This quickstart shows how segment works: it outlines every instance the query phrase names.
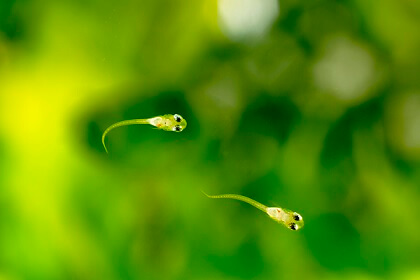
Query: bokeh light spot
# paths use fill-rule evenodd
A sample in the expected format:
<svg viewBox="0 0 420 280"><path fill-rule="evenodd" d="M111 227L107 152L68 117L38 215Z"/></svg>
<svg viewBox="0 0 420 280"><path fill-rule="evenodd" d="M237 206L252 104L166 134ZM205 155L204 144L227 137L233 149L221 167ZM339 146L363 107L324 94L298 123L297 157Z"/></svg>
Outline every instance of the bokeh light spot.
<svg viewBox="0 0 420 280"><path fill-rule="evenodd" d="M315 84L320 89L336 97L341 100L350 102L359 99L364 96L369 88L374 82L374 60L367 50L351 41L347 38L335 38L328 42L325 50L325 54L315 65L313 71Z"/></svg>
<svg viewBox="0 0 420 280"><path fill-rule="evenodd" d="M218 5L218 13L221 27L226 36L235 41L239 41L257 38L263 36L277 17L279 10L278 2L275 0L219 0Z"/></svg>

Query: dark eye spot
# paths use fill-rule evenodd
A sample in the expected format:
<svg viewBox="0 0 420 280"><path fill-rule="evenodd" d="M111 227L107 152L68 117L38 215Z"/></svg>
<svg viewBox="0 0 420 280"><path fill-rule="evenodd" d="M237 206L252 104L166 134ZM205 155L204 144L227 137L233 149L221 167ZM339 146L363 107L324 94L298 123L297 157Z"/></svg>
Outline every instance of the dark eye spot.
<svg viewBox="0 0 420 280"><path fill-rule="evenodd" d="M301 216L299 214L295 214L294 213L293 218L295 221L300 221L301 220Z"/></svg>
<svg viewBox="0 0 420 280"><path fill-rule="evenodd" d="M181 116L177 115L174 115L174 118L176 122L181 122L182 120Z"/></svg>
<svg viewBox="0 0 420 280"><path fill-rule="evenodd" d="M177 125L177 126L174 127L175 131L179 132L180 130L181 132L181 127Z"/></svg>
<svg viewBox="0 0 420 280"><path fill-rule="evenodd" d="M296 230L297 230L298 227L297 226L295 223L291 223L289 227L291 228L289 229Z"/></svg>

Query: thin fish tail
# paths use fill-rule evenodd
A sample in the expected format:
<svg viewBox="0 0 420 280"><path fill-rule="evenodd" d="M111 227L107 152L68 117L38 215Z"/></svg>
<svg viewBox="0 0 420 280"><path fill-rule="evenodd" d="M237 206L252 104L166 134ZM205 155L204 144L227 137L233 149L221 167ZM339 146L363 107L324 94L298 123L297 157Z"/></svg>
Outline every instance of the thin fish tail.
<svg viewBox="0 0 420 280"><path fill-rule="evenodd" d="M122 126L138 124L149 124L149 119L134 119L132 120L127 120L118 122L114 124L113 124L106 129L102 136L102 143L106 152L108 153L108 151L105 144L105 138L108 133L113 129Z"/></svg>
<svg viewBox="0 0 420 280"><path fill-rule="evenodd" d="M202 191L207 197L216 199L221 198L229 199L233 199L245 202L253 206L266 213L267 213L267 209L268 207L252 199L241 195L231 194L211 195L206 194L204 191Z"/></svg>

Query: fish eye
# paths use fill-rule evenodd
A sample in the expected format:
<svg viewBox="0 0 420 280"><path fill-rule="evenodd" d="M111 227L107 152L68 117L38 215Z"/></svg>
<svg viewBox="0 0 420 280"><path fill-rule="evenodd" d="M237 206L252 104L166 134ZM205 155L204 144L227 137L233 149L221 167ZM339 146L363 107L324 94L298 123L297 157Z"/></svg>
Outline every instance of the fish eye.
<svg viewBox="0 0 420 280"><path fill-rule="evenodd" d="M299 229L298 228L298 225L294 224L296 223L292 223L289 225L290 229L295 230Z"/></svg>
<svg viewBox="0 0 420 280"><path fill-rule="evenodd" d="M176 122L181 122L182 121L182 117L180 115L176 114L175 113L174 118Z"/></svg>
<svg viewBox="0 0 420 280"><path fill-rule="evenodd" d="M173 131L180 132L182 130L181 126L177 125L173 128Z"/></svg>
<svg viewBox="0 0 420 280"><path fill-rule="evenodd" d="M298 213L294 212L293 215L293 219L296 221L301 221L302 219L302 218Z"/></svg>

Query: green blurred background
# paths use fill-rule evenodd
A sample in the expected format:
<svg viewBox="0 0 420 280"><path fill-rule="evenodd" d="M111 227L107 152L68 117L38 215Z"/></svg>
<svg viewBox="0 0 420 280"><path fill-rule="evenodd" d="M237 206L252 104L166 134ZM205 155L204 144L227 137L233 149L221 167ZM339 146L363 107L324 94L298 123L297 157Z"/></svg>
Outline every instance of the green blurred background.
<svg viewBox="0 0 420 280"><path fill-rule="evenodd" d="M347 0L343 1L253 0L148 0L66 0L0 0L0 279L397 279L420 280L420 2L411 0ZM285 207L302 213L306 225L301 231L293 232L274 222L252 206L235 201L207 199L199 190L212 194L235 193L246 195L267 205ZM189 123L183 133L170 133L143 126L123 127L111 132L106 140L110 155L106 154L101 144L101 133L112 123L126 119L151 117L169 113L180 113Z"/></svg>

